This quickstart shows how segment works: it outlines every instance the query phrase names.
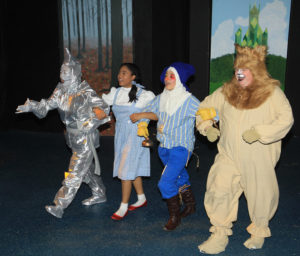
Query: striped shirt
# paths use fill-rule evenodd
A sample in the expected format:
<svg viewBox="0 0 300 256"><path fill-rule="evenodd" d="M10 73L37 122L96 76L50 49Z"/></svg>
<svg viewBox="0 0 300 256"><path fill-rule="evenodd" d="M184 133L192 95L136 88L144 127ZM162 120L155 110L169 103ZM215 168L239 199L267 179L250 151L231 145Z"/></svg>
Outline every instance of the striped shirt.
<svg viewBox="0 0 300 256"><path fill-rule="evenodd" d="M143 110L143 112L152 112L156 114L158 118L157 127L157 138L160 142L160 146L169 149L174 147L181 146L186 148L190 151L193 151L194 147L195 137L194 135L195 115L199 107L200 102L197 98L192 95L188 97L182 105L182 106L178 108L176 112L170 116L165 112L159 112L160 95L158 95L149 103L146 106ZM162 133L158 131L163 125Z"/></svg>

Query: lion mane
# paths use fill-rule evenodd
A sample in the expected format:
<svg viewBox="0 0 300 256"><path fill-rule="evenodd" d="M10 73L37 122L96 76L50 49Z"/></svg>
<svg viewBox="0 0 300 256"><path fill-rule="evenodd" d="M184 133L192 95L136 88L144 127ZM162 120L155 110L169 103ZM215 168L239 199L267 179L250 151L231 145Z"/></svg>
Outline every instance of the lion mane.
<svg viewBox="0 0 300 256"><path fill-rule="evenodd" d="M239 84L235 76L235 74L230 81L224 84L222 91L226 99L230 104L239 109L253 109L258 107L266 101L273 91L276 86L280 86L280 82L272 78L269 74L267 70L265 62L265 58L267 54L267 46L256 46L255 48L243 47L235 44L236 53L236 57L234 63L234 69L249 69L253 76L253 83L246 88L242 88Z"/></svg>

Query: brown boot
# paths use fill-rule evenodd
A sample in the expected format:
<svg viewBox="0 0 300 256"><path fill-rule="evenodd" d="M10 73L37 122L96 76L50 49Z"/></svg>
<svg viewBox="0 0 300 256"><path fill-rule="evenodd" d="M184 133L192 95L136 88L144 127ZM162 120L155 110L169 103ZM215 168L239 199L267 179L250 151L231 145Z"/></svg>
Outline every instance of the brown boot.
<svg viewBox="0 0 300 256"><path fill-rule="evenodd" d="M177 195L167 200L166 199L169 213L169 219L167 223L164 227L164 230L171 231L169 230L174 230L180 223L181 218L180 215L180 204L179 195Z"/></svg>
<svg viewBox="0 0 300 256"><path fill-rule="evenodd" d="M196 210L196 204L194 196L191 189L190 188L181 193L182 199L185 206L184 210L180 213L181 218L183 218L189 215L194 213Z"/></svg>

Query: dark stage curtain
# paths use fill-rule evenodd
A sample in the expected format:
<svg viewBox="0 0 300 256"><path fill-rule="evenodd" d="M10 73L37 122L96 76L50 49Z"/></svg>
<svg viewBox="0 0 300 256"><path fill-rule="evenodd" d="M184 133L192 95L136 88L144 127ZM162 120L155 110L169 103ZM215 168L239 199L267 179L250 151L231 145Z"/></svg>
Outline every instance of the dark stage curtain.
<svg viewBox="0 0 300 256"><path fill-rule="evenodd" d="M290 24L288 45L288 49L286 69L286 73L285 84L286 82L285 92L292 106L293 110L294 118L295 122L292 128L292 134L299 136L300 134L300 104L299 97L300 93L299 78L299 70L300 52L299 48L300 42L300 19L299 15L300 11L300 2L296 0L292 0L290 18Z"/></svg>
<svg viewBox="0 0 300 256"><path fill-rule="evenodd" d="M61 130L59 118L57 112L49 113L49 116L43 120L39 120L31 114L15 115L16 106L24 103L27 97L36 100L49 97L58 82L60 65L59 57L59 34L58 11L58 1L44 1L41 5L41 1L21 1L17 2L6 0L1 1L1 2L1 19L4 21L1 25L1 32L3 39L4 48L1 47L1 52L5 57L1 61L1 67L4 66L4 73L1 79L1 95L6 94L4 98L1 98L1 112L1 129L22 129L38 131L56 131Z"/></svg>
<svg viewBox="0 0 300 256"><path fill-rule="evenodd" d="M153 73L152 88L155 94L162 92L163 88L162 84L160 82L160 75L164 67L165 67L176 61L189 62L189 1L182 0L164 1L154 0L152 3L152 60Z"/></svg>

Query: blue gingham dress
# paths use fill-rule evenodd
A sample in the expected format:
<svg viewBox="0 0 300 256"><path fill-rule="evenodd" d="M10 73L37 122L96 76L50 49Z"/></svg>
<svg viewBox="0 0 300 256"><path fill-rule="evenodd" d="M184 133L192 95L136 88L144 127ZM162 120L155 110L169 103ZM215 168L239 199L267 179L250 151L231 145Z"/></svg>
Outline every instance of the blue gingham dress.
<svg viewBox="0 0 300 256"><path fill-rule="evenodd" d="M150 176L150 155L149 148L142 147L142 142L144 139L144 137L137 136L137 123L132 123L129 116L133 113L141 112L141 109L136 107L136 103L134 102L129 106L124 106L115 104L120 88L116 92L114 99L112 109L116 119L115 137L114 144L114 148L115 152L114 161L113 177L117 177L122 180L133 180L137 177L142 176ZM137 97L141 94L142 90L141 88L137 93Z"/></svg>

